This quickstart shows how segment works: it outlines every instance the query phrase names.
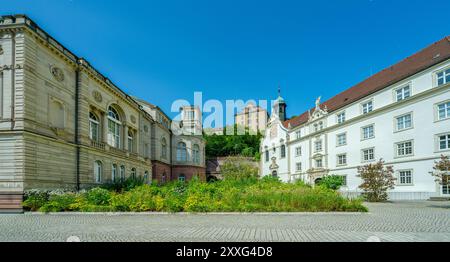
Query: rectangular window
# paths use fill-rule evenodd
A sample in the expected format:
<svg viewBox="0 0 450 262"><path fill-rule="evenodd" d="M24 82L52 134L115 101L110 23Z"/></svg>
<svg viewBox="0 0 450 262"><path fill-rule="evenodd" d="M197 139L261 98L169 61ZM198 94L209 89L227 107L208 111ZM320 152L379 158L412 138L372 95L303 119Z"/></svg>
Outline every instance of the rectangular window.
<svg viewBox="0 0 450 262"><path fill-rule="evenodd" d="M375 159L374 150L375 149L372 148L368 149L363 149L362 152L362 160L365 162L369 161L373 161Z"/></svg>
<svg viewBox="0 0 450 262"><path fill-rule="evenodd" d="M437 78L438 86L443 85L450 82L450 69L447 69L447 70L437 73Z"/></svg>
<svg viewBox="0 0 450 262"><path fill-rule="evenodd" d="M401 170L403 171L399 171L399 177L398 181L399 185L412 185L412 171L410 170Z"/></svg>
<svg viewBox="0 0 450 262"><path fill-rule="evenodd" d="M269 160L269 152L268 148L265 152L265 161L268 162Z"/></svg>
<svg viewBox="0 0 450 262"><path fill-rule="evenodd" d="M397 150L397 156L408 156L413 154L413 145L412 141L407 141L405 142L401 142L396 144Z"/></svg>
<svg viewBox="0 0 450 262"><path fill-rule="evenodd" d="M301 131L297 131L295 132L296 134L296 139L300 139L301 137Z"/></svg>
<svg viewBox="0 0 450 262"><path fill-rule="evenodd" d="M437 109L438 107L438 120L441 120L445 119L450 118L450 102L446 102L444 103L438 104Z"/></svg>
<svg viewBox="0 0 450 262"><path fill-rule="evenodd" d="M362 113L365 114L369 113L369 112L373 111L373 103L374 102L370 101L368 102L367 102L363 104L362 105Z"/></svg>
<svg viewBox="0 0 450 262"><path fill-rule="evenodd" d="M315 144L315 152L323 151L322 150L322 141L320 140L318 141L316 141Z"/></svg>
<svg viewBox="0 0 450 262"><path fill-rule="evenodd" d="M408 129L412 127L412 116L411 114L407 114L402 116L396 117L396 127L397 131L402 131L400 130Z"/></svg>
<svg viewBox="0 0 450 262"><path fill-rule="evenodd" d="M370 126L363 127L362 130L362 138L363 140L370 139L374 137L374 125L370 125Z"/></svg>
<svg viewBox="0 0 450 262"><path fill-rule="evenodd" d="M341 146L346 145L347 142L346 137L346 133L341 133L343 134L338 134L337 137L337 146Z"/></svg>
<svg viewBox="0 0 450 262"><path fill-rule="evenodd" d="M301 156L302 152L301 147L296 147L295 151L296 155L297 156Z"/></svg>
<svg viewBox="0 0 450 262"><path fill-rule="evenodd" d="M450 149L450 134L446 134L444 135L440 135L439 138L439 150L446 150Z"/></svg>
<svg viewBox="0 0 450 262"><path fill-rule="evenodd" d="M346 165L347 163L347 161L346 154L341 154L337 156L337 165Z"/></svg>
<svg viewBox="0 0 450 262"><path fill-rule="evenodd" d="M344 123L346 119L346 117L345 112L343 112L337 115L337 120L338 124Z"/></svg>
<svg viewBox="0 0 450 262"><path fill-rule="evenodd" d="M323 164L322 159L316 159L315 163L316 161L316 168L322 168L323 166Z"/></svg>
<svg viewBox="0 0 450 262"><path fill-rule="evenodd" d="M347 175L342 175L340 176L344 179L343 180L342 186L347 186Z"/></svg>
<svg viewBox="0 0 450 262"><path fill-rule="evenodd" d="M300 161L299 163L296 163L296 171L299 172L303 169L302 168Z"/></svg>
<svg viewBox="0 0 450 262"><path fill-rule="evenodd" d="M410 86L407 86L400 88L396 90L396 96L397 102L405 99L410 97L411 95L411 93Z"/></svg>

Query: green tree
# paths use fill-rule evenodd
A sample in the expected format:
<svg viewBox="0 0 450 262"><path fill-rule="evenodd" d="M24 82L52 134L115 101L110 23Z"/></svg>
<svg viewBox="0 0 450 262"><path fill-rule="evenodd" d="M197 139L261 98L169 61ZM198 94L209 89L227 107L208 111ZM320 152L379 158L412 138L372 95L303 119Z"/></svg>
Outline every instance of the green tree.
<svg viewBox="0 0 450 262"><path fill-rule="evenodd" d="M429 173L434 177L436 182L443 186L450 185L450 161L449 156L441 155L441 157L439 161L435 161L435 166L434 164L433 171Z"/></svg>
<svg viewBox="0 0 450 262"><path fill-rule="evenodd" d="M357 177L360 177L364 182L358 187L364 191L364 195L369 202L377 202L386 201L388 197L387 190L394 188L396 178L393 177L393 166L384 166L384 161L380 159L377 163L372 164L368 164L363 166L358 167L358 173Z"/></svg>
<svg viewBox="0 0 450 262"><path fill-rule="evenodd" d="M257 178L258 176L258 168L249 163L246 159L232 158L234 159L228 158L221 167L221 172L223 176L224 180L243 180L253 178Z"/></svg>

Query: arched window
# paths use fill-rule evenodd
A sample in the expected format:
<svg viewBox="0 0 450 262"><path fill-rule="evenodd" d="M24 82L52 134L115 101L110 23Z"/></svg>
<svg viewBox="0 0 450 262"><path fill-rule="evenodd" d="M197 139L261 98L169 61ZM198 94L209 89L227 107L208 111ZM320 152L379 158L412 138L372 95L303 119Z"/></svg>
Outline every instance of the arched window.
<svg viewBox="0 0 450 262"><path fill-rule="evenodd" d="M285 145L281 145L280 156L281 158L285 158L286 156L286 146Z"/></svg>
<svg viewBox="0 0 450 262"><path fill-rule="evenodd" d="M117 165L115 164L112 165L111 174L111 180L114 181L116 180L117 176Z"/></svg>
<svg viewBox="0 0 450 262"><path fill-rule="evenodd" d="M99 120L97 116L92 112L90 112L89 115L89 129L90 131L89 136L91 140L98 142L99 140Z"/></svg>
<svg viewBox="0 0 450 262"><path fill-rule="evenodd" d="M178 180L181 182L185 182L186 178L184 174L180 174L178 177Z"/></svg>
<svg viewBox="0 0 450 262"><path fill-rule="evenodd" d="M265 154L265 161L268 162L269 160L269 151L270 150L266 149Z"/></svg>
<svg viewBox="0 0 450 262"><path fill-rule="evenodd" d="M199 164L200 162L200 149L199 145L195 144L193 147L193 161L195 164Z"/></svg>
<svg viewBox="0 0 450 262"><path fill-rule="evenodd" d="M161 177L161 184L164 184L166 181L166 173L163 173Z"/></svg>
<svg viewBox="0 0 450 262"><path fill-rule="evenodd" d="M134 136L133 131L129 130L128 133L127 139L128 143L128 151L130 152L134 152L133 142L134 140Z"/></svg>
<svg viewBox="0 0 450 262"><path fill-rule="evenodd" d="M167 155L167 146L166 139L164 138L162 138L161 145L161 158L166 159Z"/></svg>
<svg viewBox="0 0 450 262"><path fill-rule="evenodd" d="M99 161L95 161L94 164L94 177L95 183L101 183L102 181L102 163Z"/></svg>
<svg viewBox="0 0 450 262"><path fill-rule="evenodd" d="M187 160L187 153L186 144L183 142L179 142L177 146L177 161L184 162L188 161Z"/></svg>
<svg viewBox="0 0 450 262"><path fill-rule="evenodd" d="M136 178L136 168L132 168L131 171L131 177Z"/></svg>
<svg viewBox="0 0 450 262"><path fill-rule="evenodd" d="M111 105L108 109L108 144L113 147L120 148L120 136L121 124L119 115L116 109L114 109Z"/></svg>
<svg viewBox="0 0 450 262"><path fill-rule="evenodd" d="M121 166L120 167L120 178L121 180L125 180L125 166L123 165Z"/></svg>
<svg viewBox="0 0 450 262"><path fill-rule="evenodd" d="M273 177L277 177L277 172L275 169L273 172L272 170L272 175Z"/></svg>

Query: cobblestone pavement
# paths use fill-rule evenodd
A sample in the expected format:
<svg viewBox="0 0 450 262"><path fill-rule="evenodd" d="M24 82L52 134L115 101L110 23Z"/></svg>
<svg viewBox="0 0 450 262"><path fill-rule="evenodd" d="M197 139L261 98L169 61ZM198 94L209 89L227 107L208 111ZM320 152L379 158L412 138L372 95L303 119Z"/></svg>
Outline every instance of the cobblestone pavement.
<svg viewBox="0 0 450 262"><path fill-rule="evenodd" d="M161 214L157 213L149 214L80 214L74 213L48 214L0 215L0 241L65 241L71 236L77 236L82 241L184 241L188 242L209 241L339 241L382 241L450 241L450 202L437 202L424 201L420 202L404 202L373 204L367 204L370 213L303 213L235 214Z"/></svg>

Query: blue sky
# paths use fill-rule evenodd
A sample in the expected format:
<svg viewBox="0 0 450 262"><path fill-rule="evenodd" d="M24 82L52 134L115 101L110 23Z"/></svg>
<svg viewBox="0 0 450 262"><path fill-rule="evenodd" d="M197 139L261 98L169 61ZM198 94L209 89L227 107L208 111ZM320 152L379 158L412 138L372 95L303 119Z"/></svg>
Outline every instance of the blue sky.
<svg viewBox="0 0 450 262"><path fill-rule="evenodd" d="M177 99L186 99L193 102L194 91L203 91L203 99L217 99L223 101L227 99L275 99L279 85L288 104L288 116L297 115L312 107L316 98L321 95L324 101L370 76L450 34L447 14L450 9L450 0L409 1L391 0L328 1L200 0L123 1L65 0L5 0L1 3L0 14L26 14L44 29L77 55L83 57L125 91L158 105L169 114L172 102Z"/></svg>

